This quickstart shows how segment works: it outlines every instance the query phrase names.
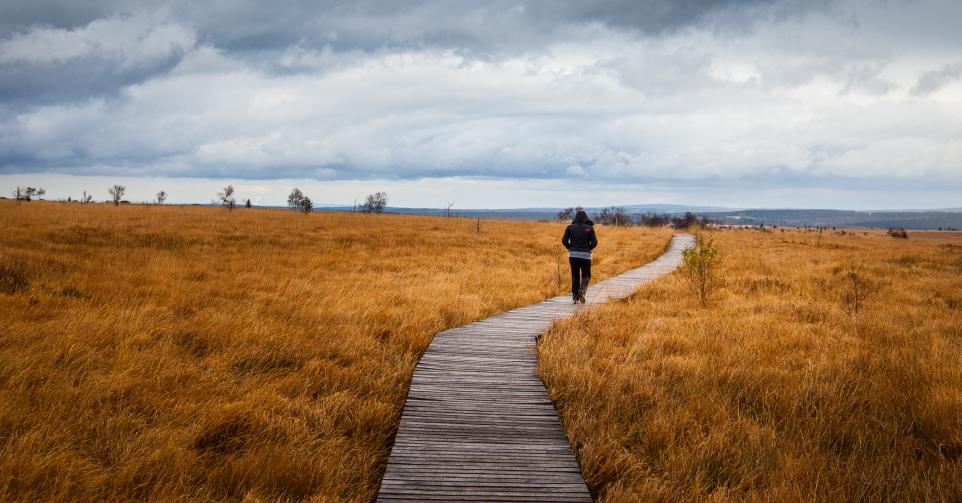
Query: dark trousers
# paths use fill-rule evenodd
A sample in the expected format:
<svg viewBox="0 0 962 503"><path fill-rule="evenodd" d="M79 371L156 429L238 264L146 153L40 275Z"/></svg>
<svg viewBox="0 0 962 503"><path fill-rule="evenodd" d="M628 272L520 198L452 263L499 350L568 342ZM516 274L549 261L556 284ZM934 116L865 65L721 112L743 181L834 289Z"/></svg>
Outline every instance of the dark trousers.
<svg viewBox="0 0 962 503"><path fill-rule="evenodd" d="M571 269L572 289L572 295L575 300L586 292L591 274L591 260L571 257L569 257L569 261Z"/></svg>

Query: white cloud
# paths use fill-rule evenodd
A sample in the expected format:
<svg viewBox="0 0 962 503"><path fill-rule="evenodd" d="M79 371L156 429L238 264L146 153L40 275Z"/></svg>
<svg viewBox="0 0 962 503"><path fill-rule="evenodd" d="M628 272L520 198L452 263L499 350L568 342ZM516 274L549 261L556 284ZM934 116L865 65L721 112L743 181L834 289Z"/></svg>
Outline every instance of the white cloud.
<svg viewBox="0 0 962 503"><path fill-rule="evenodd" d="M111 17L94 21L80 28L66 29L43 26L34 26L24 31L13 34L0 42L0 64L20 63L37 64L62 64L76 59L91 58L114 60L124 65L151 64L185 52L195 46L197 39L195 32L176 23L165 21L161 14L141 14Z"/></svg>
<svg viewBox="0 0 962 503"><path fill-rule="evenodd" d="M678 49L679 41L671 38L660 45L614 35L598 44L557 47L544 53L491 61L475 60L444 50L381 51L354 58L354 63L323 72L270 75L206 47L195 48L172 73L129 87L118 101L39 107L20 117L22 144L45 149L45 158L70 157L79 151L103 162L155 155L165 162L223 175L236 169L247 176L271 176L273 170L306 170L323 177L418 176L429 174L564 177L577 164L589 176L611 179L734 177L788 171L841 176L885 176L885 161L872 170L856 169L852 163L814 163L812 150L829 143L856 150L906 134L898 131L916 104L887 101L866 104L846 91L850 84L847 74L827 74L798 87L765 88L757 83L765 78L754 66L714 57L700 48ZM927 143L901 143L917 161L918 176L956 176L945 164L954 161L931 147L946 139L934 139ZM960 114L944 113L942 126L958 126ZM338 57L328 48L322 57L332 61ZM913 176L901 166L892 168L903 176ZM724 41L716 41L714 51L724 52ZM851 119L872 116L870 125Z"/></svg>

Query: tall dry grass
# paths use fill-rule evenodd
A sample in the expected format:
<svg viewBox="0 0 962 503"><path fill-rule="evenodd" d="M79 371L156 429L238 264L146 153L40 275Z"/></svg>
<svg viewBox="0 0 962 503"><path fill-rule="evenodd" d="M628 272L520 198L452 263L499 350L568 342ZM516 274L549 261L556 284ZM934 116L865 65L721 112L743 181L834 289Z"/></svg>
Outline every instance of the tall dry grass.
<svg viewBox="0 0 962 503"><path fill-rule="evenodd" d="M563 292L568 283L565 262L559 288L557 273L563 224L485 220L478 235L474 220L385 215L305 214L268 210L234 210L199 207L140 207L0 201L0 501L370 501L375 495L415 363L435 332ZM667 231L602 227L594 273L599 279L651 260L669 240Z"/></svg>
<svg viewBox="0 0 962 503"><path fill-rule="evenodd" d="M646 286L627 301L603 306L560 323L539 342L542 374L555 401L589 486L600 501L962 501L962 259L962 233L909 233L909 240L896 240L877 232L813 233L788 230L771 232L742 230L712 232L722 262L719 271L723 284L704 308L678 273ZM857 314L852 307L850 272L857 275L873 287Z"/></svg>

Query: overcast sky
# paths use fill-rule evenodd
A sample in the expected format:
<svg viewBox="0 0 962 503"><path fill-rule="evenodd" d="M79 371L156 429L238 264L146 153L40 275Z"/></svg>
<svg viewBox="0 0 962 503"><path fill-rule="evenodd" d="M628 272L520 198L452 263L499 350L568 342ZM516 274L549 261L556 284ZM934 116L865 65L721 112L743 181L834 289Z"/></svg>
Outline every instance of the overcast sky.
<svg viewBox="0 0 962 503"><path fill-rule="evenodd" d="M456 1L301 1L284 3L233 0L146 2L103 0L0 0L0 189L7 194L17 185L46 186L49 198L77 197L85 189L104 199L109 183L125 183L132 200L148 199L163 188L174 202L206 202L227 182L258 204L281 204L295 184L321 204L347 204L373 190L387 190L392 205L441 207L453 200L461 208L671 203L756 207L883 209L962 206L962 2L955 0L754 0Z"/></svg>

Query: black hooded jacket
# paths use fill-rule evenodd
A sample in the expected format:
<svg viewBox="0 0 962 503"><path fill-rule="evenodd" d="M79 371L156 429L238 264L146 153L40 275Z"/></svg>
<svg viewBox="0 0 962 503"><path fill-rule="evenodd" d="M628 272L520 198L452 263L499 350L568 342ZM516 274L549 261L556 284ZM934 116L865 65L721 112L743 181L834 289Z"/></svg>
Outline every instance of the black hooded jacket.
<svg viewBox="0 0 962 503"><path fill-rule="evenodd" d="M562 243L567 250L582 251L590 251L596 247L598 243L593 227L593 222L586 219L584 223L572 223L566 229L562 239Z"/></svg>

